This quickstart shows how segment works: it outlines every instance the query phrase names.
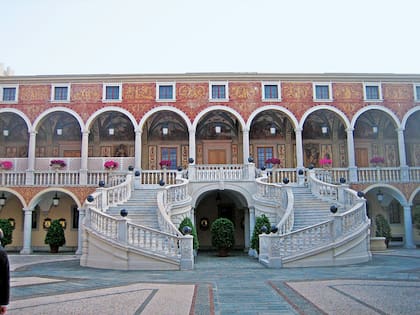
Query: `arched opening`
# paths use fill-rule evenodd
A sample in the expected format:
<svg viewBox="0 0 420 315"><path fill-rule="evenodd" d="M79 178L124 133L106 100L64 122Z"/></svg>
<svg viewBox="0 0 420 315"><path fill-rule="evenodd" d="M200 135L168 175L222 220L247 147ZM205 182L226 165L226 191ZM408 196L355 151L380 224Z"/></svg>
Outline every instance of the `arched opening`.
<svg viewBox="0 0 420 315"><path fill-rule="evenodd" d="M360 115L356 122L354 132L355 158L356 166L361 167L368 167L373 163L371 158L378 157L385 162L381 163L385 166L397 166L400 164L399 159L398 142L396 129L397 127L395 121L384 111L376 109L370 109Z"/></svg>
<svg viewBox="0 0 420 315"><path fill-rule="evenodd" d="M282 167L296 167L295 133L291 120L284 113L274 110L266 110L256 115L251 124L249 138L250 136L250 155L253 157L257 167L260 168L264 166L269 167L271 166L266 164L267 159L278 158Z"/></svg>
<svg viewBox="0 0 420 315"><path fill-rule="evenodd" d="M27 158L28 154L28 146L29 138L28 127L24 120L17 114L8 112L0 113L0 158Z"/></svg>
<svg viewBox="0 0 420 315"><path fill-rule="evenodd" d="M81 156L81 128L76 118L70 114L62 111L57 111L49 114L41 120L37 131L35 156L39 158L48 157L69 157L69 158Z"/></svg>
<svg viewBox="0 0 420 315"><path fill-rule="evenodd" d="M0 219L4 220L8 220L12 228L12 243L7 245L7 251L16 251L20 250L23 246L23 238L24 216L23 210L24 206L18 196L13 192L4 190L0 192Z"/></svg>
<svg viewBox="0 0 420 315"><path fill-rule="evenodd" d="M420 135L419 128L418 124L420 120L420 111L415 111L408 119L405 128L405 142L407 161L407 165L410 166L415 167L420 165Z"/></svg>
<svg viewBox="0 0 420 315"><path fill-rule="evenodd" d="M66 241L64 246L60 248L60 251L68 251L73 252L77 250L78 242L79 220L79 213L77 204L69 194L63 191L57 190L49 190L40 196L39 200L33 208L32 215L31 239L32 241L31 246L33 251L49 251L49 246L44 242L47 231L52 221L58 220L63 227Z"/></svg>
<svg viewBox="0 0 420 315"><path fill-rule="evenodd" d="M168 110L163 110L157 112L150 116L144 124L142 136L142 168L154 170L160 168L159 162L164 161L170 161L169 169L176 169L178 166L187 167L188 163L189 147L189 143L188 128L183 118L176 113Z"/></svg>
<svg viewBox="0 0 420 315"><path fill-rule="evenodd" d="M197 202L195 209L195 220L197 229L197 233L200 244L200 249L205 250L210 250L214 249L211 242L211 224L217 219L221 217L227 218L233 222L235 229L235 244L234 249L239 250L246 249L247 243L245 238L247 233L245 231L250 228L246 226L249 219L248 206L244 197L239 193L232 190L211 190L201 195Z"/></svg>
<svg viewBox="0 0 420 315"><path fill-rule="evenodd" d="M196 133L196 164L237 164L243 162L242 149L242 128L240 123L236 117L231 113L224 110L216 109L210 111L203 115L197 124Z"/></svg>
<svg viewBox="0 0 420 315"><path fill-rule="evenodd" d="M303 141L304 161L305 166L313 165L316 167L320 167L320 159L325 158L332 160L332 167L347 167L348 163L347 142L347 137L344 123L337 113L326 109L320 109L310 114L306 119L303 126L302 137Z"/></svg>

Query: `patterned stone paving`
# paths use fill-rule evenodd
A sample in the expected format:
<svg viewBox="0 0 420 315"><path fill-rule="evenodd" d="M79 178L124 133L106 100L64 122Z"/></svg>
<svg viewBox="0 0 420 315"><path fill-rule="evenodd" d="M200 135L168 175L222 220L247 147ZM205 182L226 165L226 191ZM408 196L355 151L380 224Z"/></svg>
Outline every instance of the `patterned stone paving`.
<svg viewBox="0 0 420 315"><path fill-rule="evenodd" d="M232 253L231 257L221 258L211 253L199 253L194 271L122 271L82 268L74 257L63 255L42 257L10 255L12 267L12 285L10 314L195 314L362 314L415 314L420 308L419 302L420 267L420 250L391 250L383 254L374 254L372 262L363 264L338 267L267 269L261 265L256 260L241 253Z"/></svg>

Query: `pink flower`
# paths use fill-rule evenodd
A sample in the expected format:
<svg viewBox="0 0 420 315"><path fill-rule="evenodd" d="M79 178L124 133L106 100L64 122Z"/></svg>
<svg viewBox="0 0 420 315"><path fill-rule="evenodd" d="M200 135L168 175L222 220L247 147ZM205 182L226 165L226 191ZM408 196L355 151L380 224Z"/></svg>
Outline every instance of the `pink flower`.
<svg viewBox="0 0 420 315"><path fill-rule="evenodd" d="M264 162L267 164L280 164L281 160L280 162L280 159L276 158L271 158L269 159L268 159Z"/></svg>
<svg viewBox="0 0 420 315"><path fill-rule="evenodd" d="M319 163L321 165L328 165L332 164L332 160L326 157L325 157L321 159L320 158Z"/></svg>
<svg viewBox="0 0 420 315"><path fill-rule="evenodd" d="M162 168L164 166L169 167L171 165L171 161L169 160L163 160L159 162L159 164Z"/></svg>
<svg viewBox="0 0 420 315"><path fill-rule="evenodd" d="M104 166L105 168L110 170L114 169L118 167L118 163L116 161L108 160L110 161L106 161L104 164Z"/></svg>
<svg viewBox="0 0 420 315"><path fill-rule="evenodd" d="M13 168L13 163L10 161L4 161L0 162L0 168L5 170L9 170Z"/></svg>

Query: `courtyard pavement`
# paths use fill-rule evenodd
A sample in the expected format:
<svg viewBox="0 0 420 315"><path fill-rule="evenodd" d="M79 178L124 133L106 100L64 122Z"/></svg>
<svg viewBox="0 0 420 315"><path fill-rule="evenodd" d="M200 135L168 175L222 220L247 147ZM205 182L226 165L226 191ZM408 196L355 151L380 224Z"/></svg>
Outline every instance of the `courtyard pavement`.
<svg viewBox="0 0 420 315"><path fill-rule="evenodd" d="M393 248L386 251L374 254L371 262L340 267L295 268L268 269L259 264L257 260L239 252L232 253L230 257L221 258L210 252L200 252L196 258L195 270L190 271L119 271L80 267L78 257L73 255L65 254L20 255L10 254L12 290L8 314L148 314L318 314L420 314L420 249L401 249Z"/></svg>

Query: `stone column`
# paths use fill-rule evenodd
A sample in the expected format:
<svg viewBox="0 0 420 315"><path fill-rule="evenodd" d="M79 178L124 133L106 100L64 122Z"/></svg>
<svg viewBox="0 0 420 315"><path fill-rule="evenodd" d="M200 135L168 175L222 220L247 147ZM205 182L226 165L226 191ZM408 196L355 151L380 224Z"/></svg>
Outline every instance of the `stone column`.
<svg viewBox="0 0 420 315"><path fill-rule="evenodd" d="M78 236L78 247L76 251L77 256L82 254L83 240L83 229L82 227L84 220L86 212L87 211L83 208L80 208L78 209L79 213L79 217Z"/></svg>
<svg viewBox="0 0 420 315"><path fill-rule="evenodd" d="M413 234L412 223L411 210L411 206L407 205L405 205L404 207L403 205L404 213L404 228L405 232L404 239L404 248L416 248L416 247L413 241Z"/></svg>
<svg viewBox="0 0 420 315"><path fill-rule="evenodd" d="M80 184L83 185L87 185L88 183L87 175L88 169L88 148L89 142L88 144L89 136L89 131L84 130L82 133L81 155L81 159L80 180Z"/></svg>
<svg viewBox="0 0 420 315"><path fill-rule="evenodd" d="M406 163L406 154L404 136L404 129L402 128L398 128L396 129L398 138L399 156L400 163L401 179L402 182L408 182L409 180L409 169Z"/></svg>
<svg viewBox="0 0 420 315"><path fill-rule="evenodd" d="M31 209L23 208L24 214L24 224L23 243L23 247L21 251L19 252L22 254L31 254L32 252L31 244L32 222L32 214L33 210Z"/></svg>
<svg viewBox="0 0 420 315"><path fill-rule="evenodd" d="M348 128L346 129L347 137L347 142L348 158L349 178L348 180L351 182L357 182L357 168L355 164L355 155L354 142L354 138L353 131L354 133L354 128Z"/></svg>
<svg viewBox="0 0 420 315"><path fill-rule="evenodd" d="M29 135L28 154L28 168L26 171L26 185L33 185L34 183L34 177L35 161L36 135L36 131L30 131Z"/></svg>
<svg viewBox="0 0 420 315"><path fill-rule="evenodd" d="M248 163L248 157L250 156L249 147L249 131L248 129L244 129L243 132L243 164Z"/></svg>
<svg viewBox="0 0 420 315"><path fill-rule="evenodd" d="M302 132L302 128L298 127L296 129L295 127L296 145L296 160L297 168L302 168L304 167L303 158L303 149Z"/></svg>
<svg viewBox="0 0 420 315"><path fill-rule="evenodd" d="M250 241L252 238L255 225L255 207L251 206L250 208L249 206L249 233ZM249 250L248 252L249 256L256 256L257 252L253 249L249 248Z"/></svg>
<svg viewBox="0 0 420 315"><path fill-rule="evenodd" d="M189 131L189 159L191 156L194 160L195 162L196 158L196 144L195 133L195 129L191 128Z"/></svg>
<svg viewBox="0 0 420 315"><path fill-rule="evenodd" d="M138 170L141 169L141 165L142 159L141 157L142 153L142 131L140 130L136 130L135 133L135 163L134 167Z"/></svg>

